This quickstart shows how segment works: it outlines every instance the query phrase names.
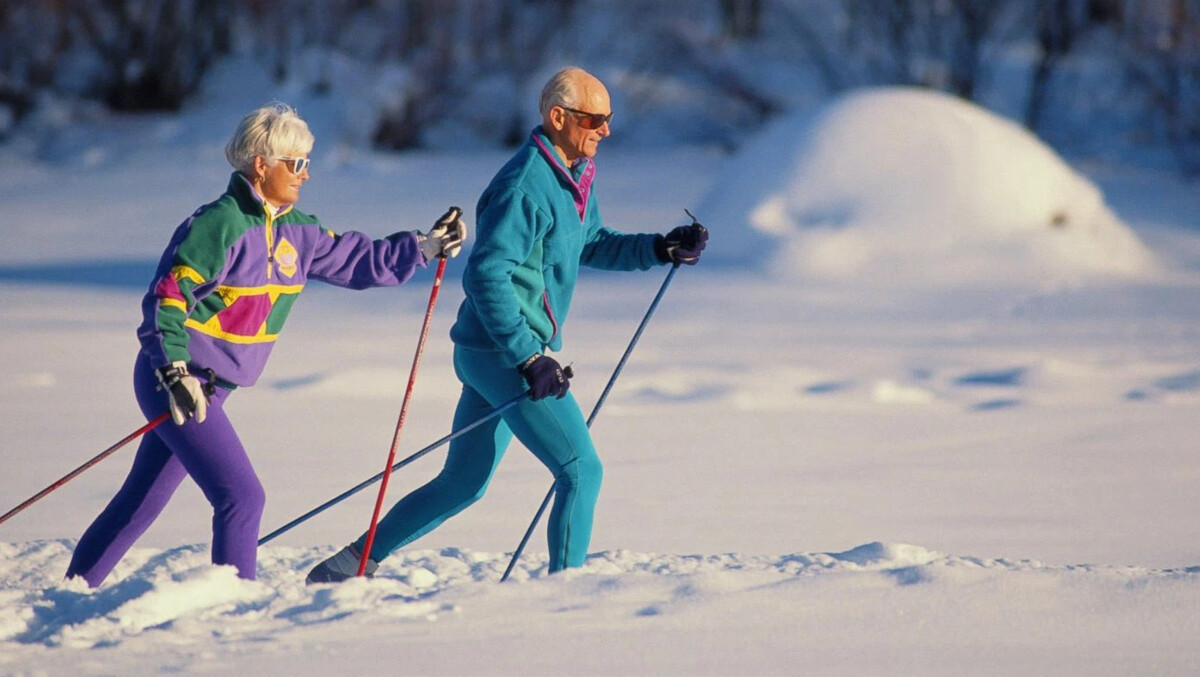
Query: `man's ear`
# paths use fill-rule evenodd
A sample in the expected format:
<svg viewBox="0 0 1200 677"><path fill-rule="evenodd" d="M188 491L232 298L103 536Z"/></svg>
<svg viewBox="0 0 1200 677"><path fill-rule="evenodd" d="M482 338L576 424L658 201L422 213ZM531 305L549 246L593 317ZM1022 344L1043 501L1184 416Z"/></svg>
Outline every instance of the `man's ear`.
<svg viewBox="0 0 1200 677"><path fill-rule="evenodd" d="M548 119L552 127L557 131L562 131L565 125L566 113L562 107L554 105L548 113Z"/></svg>

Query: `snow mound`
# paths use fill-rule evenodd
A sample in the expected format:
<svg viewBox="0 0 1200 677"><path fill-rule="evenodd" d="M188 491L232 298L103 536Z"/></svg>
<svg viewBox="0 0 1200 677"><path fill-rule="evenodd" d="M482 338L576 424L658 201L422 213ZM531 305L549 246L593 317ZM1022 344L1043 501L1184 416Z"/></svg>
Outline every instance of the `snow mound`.
<svg viewBox="0 0 1200 677"><path fill-rule="evenodd" d="M1149 251L1106 205L1100 190L1025 129L974 104L940 93L912 88L863 89L838 98L814 114L791 116L768 128L733 157L699 207L703 219L714 226L713 259L752 264L765 251L777 251L770 264L784 278L924 287L1014 282L1076 283L1098 278L1130 279L1147 275L1157 267Z"/></svg>

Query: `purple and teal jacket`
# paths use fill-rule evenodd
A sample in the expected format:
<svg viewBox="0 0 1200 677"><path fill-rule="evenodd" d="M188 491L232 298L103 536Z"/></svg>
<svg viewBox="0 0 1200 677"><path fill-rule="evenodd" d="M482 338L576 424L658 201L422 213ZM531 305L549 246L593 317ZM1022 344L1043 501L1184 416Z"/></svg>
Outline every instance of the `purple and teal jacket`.
<svg viewBox="0 0 1200 677"><path fill-rule="evenodd" d="M250 386L257 381L295 300L310 278L353 289L399 285L426 265L415 234L406 230L377 241L359 232L336 234L322 226L316 217L286 205L273 215L264 206L263 199L240 173L234 172L223 196L202 207L176 229L142 304L143 321L138 330L141 349L155 368L182 360L194 371L209 367L225 385Z"/></svg>

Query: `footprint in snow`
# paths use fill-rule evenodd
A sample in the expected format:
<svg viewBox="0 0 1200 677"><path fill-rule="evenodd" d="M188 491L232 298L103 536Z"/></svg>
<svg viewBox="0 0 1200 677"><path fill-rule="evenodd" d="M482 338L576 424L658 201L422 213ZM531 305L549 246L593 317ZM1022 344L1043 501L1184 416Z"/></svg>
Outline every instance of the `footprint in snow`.
<svg viewBox="0 0 1200 677"><path fill-rule="evenodd" d="M975 372L961 376L955 380L955 384L962 386L1003 387L1015 387L1023 385L1028 370L1023 367L1013 367L1015 368Z"/></svg>
<svg viewBox="0 0 1200 677"><path fill-rule="evenodd" d="M1190 370L1155 379L1149 386L1132 389L1125 394L1125 399L1131 401L1149 401L1154 400L1161 396L1178 395L1185 395L1200 392L1200 370Z"/></svg>

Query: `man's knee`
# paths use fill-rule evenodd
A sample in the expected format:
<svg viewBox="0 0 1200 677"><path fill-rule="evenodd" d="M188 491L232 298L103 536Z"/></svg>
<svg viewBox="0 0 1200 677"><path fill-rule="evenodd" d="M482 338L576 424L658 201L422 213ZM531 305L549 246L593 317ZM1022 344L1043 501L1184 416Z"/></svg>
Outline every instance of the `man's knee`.
<svg viewBox="0 0 1200 677"><path fill-rule="evenodd" d="M556 475L556 479L561 489L577 488L581 489L590 488L598 489L602 482L603 476L603 466L598 456L594 454L577 458L563 466L560 472Z"/></svg>
<svg viewBox="0 0 1200 677"><path fill-rule="evenodd" d="M469 506L483 497L486 491L490 478L490 474L467 473L443 471L434 481L439 491L450 498L452 502L463 507Z"/></svg>
<svg viewBox="0 0 1200 677"><path fill-rule="evenodd" d="M603 478L603 467L599 457L595 455L580 459L580 472L582 476L586 477L588 483L597 486L601 485Z"/></svg>

